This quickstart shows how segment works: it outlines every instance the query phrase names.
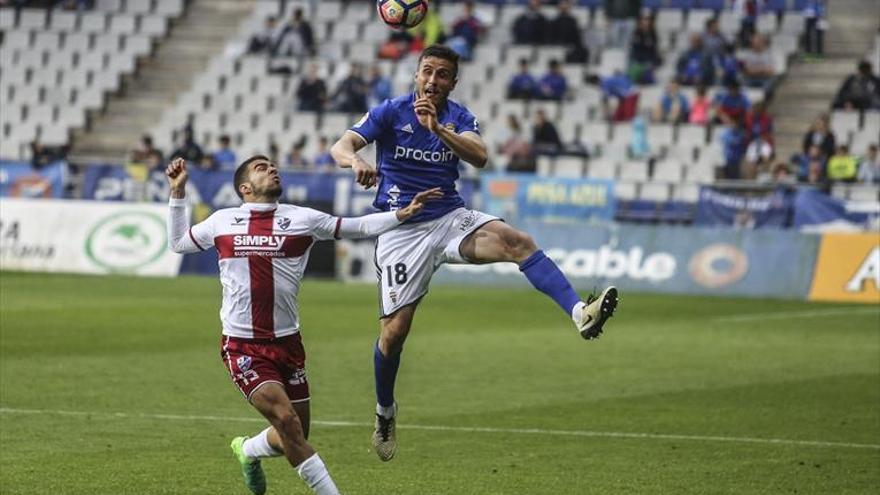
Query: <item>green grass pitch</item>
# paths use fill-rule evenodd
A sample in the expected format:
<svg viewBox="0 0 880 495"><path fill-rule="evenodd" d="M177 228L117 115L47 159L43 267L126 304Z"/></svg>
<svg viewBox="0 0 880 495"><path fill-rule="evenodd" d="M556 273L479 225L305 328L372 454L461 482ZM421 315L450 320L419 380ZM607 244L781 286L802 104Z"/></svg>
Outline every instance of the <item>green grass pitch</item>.
<svg viewBox="0 0 880 495"><path fill-rule="evenodd" d="M377 332L375 287L306 279L300 298L313 402L312 440L345 494L644 494L864 494L880 487L880 307L622 293L620 309L599 341L584 342L551 301L533 291L435 286L422 305L404 354L397 393L401 408L398 457L382 464L369 449L373 408L372 347ZM233 436L258 432L262 423L231 383L219 357L219 284L215 278L143 279L1 274L0 287L0 494L246 494L227 444ZM306 488L282 458L265 461L270 494L307 494Z"/></svg>

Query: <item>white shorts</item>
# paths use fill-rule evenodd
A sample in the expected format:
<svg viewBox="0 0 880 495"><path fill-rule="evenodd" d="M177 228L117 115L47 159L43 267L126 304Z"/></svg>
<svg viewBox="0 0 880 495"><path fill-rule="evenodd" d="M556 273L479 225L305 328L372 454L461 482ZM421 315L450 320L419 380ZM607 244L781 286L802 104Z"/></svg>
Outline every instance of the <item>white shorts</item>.
<svg viewBox="0 0 880 495"><path fill-rule="evenodd" d="M488 222L501 219L478 211L462 208L458 208L437 219L419 223L404 225L380 235L376 243L375 257L380 293L380 311L381 317L389 316L404 306L414 303L426 294L432 275L442 263L470 263L459 253L459 248L464 238Z"/></svg>

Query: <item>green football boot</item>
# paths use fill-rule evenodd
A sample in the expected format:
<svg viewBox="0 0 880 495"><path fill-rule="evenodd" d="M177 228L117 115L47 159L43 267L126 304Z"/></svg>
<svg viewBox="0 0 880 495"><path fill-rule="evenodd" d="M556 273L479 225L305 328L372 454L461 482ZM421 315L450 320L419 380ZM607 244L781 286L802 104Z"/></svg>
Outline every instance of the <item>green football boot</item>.
<svg viewBox="0 0 880 495"><path fill-rule="evenodd" d="M246 487L255 495L261 495L265 494L267 489L265 476L259 459L253 459L247 456L243 452L243 443L249 437L235 437L232 441L230 446L236 458L240 464Z"/></svg>

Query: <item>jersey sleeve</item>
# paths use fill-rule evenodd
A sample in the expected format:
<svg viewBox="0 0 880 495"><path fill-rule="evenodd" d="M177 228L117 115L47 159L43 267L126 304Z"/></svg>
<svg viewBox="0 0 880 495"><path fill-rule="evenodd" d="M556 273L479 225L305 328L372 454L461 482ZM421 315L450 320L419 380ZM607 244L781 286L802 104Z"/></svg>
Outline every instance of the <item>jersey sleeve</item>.
<svg viewBox="0 0 880 495"><path fill-rule="evenodd" d="M397 217L397 212L387 212L370 214L359 217L342 218L333 216L316 210L308 209L310 219L312 235L318 240L341 239L354 239L374 237L390 230L400 225L401 221Z"/></svg>
<svg viewBox="0 0 880 495"><path fill-rule="evenodd" d="M171 199L169 203L168 232L168 245L171 250L178 253L192 253L207 250L214 245L214 227L215 213L205 220L195 225L190 226L187 212L185 199Z"/></svg>
<svg viewBox="0 0 880 495"><path fill-rule="evenodd" d="M459 134L466 132L472 132L479 135L480 133L479 123L476 117L471 112L466 109L462 109L462 111L459 115L457 126L459 130Z"/></svg>
<svg viewBox="0 0 880 495"><path fill-rule="evenodd" d="M391 100L387 100L372 109L350 128L349 130L361 136L367 143L371 143L380 137L385 130L390 112Z"/></svg>
<svg viewBox="0 0 880 495"><path fill-rule="evenodd" d="M341 226L341 218L316 210L309 208L303 208L307 212L310 232L317 240L323 240L338 239Z"/></svg>

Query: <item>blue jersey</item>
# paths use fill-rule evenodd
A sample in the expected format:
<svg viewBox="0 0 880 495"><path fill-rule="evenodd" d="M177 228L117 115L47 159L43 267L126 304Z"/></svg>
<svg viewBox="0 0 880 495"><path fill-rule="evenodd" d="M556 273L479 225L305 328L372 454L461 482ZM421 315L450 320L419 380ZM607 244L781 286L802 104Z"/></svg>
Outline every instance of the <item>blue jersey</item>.
<svg viewBox="0 0 880 495"><path fill-rule="evenodd" d="M376 141L376 156L379 178L377 195L373 204L377 209L384 211L396 210L409 204L416 193L439 186L445 195L440 199L426 203L425 208L407 222L421 222L435 219L465 204L456 190L455 182L459 177L458 167L460 160L437 136L419 123L414 110L415 93L385 101L371 110L350 129L362 137L368 143ZM439 124L459 134L465 132L479 133L477 119L462 105L448 99L443 108L438 108L437 120Z"/></svg>

